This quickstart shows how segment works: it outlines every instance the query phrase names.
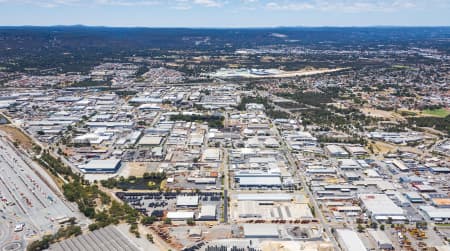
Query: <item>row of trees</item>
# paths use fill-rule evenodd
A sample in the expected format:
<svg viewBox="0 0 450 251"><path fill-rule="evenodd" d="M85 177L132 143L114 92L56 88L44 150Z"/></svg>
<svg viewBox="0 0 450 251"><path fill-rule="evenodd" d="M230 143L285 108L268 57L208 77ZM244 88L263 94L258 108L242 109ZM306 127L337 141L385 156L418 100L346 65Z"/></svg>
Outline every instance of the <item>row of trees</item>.
<svg viewBox="0 0 450 251"><path fill-rule="evenodd" d="M407 122L411 125L409 126L415 125L419 127L430 127L444 132L450 135L450 115L447 116L443 118L435 117L409 117Z"/></svg>
<svg viewBox="0 0 450 251"><path fill-rule="evenodd" d="M176 115L172 115L170 116L170 120L174 121L178 121L197 122L207 122L209 127L214 128L222 128L224 127L223 123L225 118L223 116L207 115L188 115L178 114Z"/></svg>
<svg viewBox="0 0 450 251"><path fill-rule="evenodd" d="M68 238L73 236L77 236L81 234L82 232L80 227L75 225L75 219L73 218L71 219L71 223L69 226L65 227L61 227L55 234L51 235L44 235L42 239L34 241L27 246L27 250L29 251L33 251L44 250L49 248L50 244L54 243L60 240Z"/></svg>

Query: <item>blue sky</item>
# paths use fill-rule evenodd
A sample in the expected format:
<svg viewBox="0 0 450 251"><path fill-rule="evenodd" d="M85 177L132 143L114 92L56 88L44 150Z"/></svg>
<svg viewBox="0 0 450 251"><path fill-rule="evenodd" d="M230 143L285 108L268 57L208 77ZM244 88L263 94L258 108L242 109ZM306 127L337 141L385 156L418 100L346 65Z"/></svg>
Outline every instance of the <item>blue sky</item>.
<svg viewBox="0 0 450 251"><path fill-rule="evenodd" d="M89 0L0 0L0 26L21 25L72 25L77 24L101 26L119 26L172 27L261 27L284 26L361 26L384 25L413 26L450 26L450 0L303 0Z"/></svg>

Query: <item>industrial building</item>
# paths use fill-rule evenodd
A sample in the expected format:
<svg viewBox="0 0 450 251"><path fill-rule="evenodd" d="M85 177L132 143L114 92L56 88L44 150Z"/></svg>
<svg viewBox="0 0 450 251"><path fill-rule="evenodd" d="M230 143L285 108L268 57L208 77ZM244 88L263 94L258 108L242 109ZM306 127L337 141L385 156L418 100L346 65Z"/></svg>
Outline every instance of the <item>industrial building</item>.
<svg viewBox="0 0 450 251"><path fill-rule="evenodd" d="M152 135L144 135L139 141L138 145L141 146L158 146L162 143L163 137Z"/></svg>
<svg viewBox="0 0 450 251"><path fill-rule="evenodd" d="M250 219L273 220L304 220L311 221L314 217L308 204L304 203L281 202L261 201L246 201L238 201L234 203L230 213L232 217L237 220Z"/></svg>
<svg viewBox="0 0 450 251"><path fill-rule="evenodd" d="M216 148L207 148L209 149L205 149L202 156L204 161L211 161L216 162L221 161L221 154L220 149Z"/></svg>
<svg viewBox="0 0 450 251"><path fill-rule="evenodd" d="M392 241L389 238L386 234L386 233L380 230L368 230L369 235L371 236L373 240L377 243L377 247L382 250L393 250L394 248Z"/></svg>
<svg viewBox="0 0 450 251"><path fill-rule="evenodd" d="M179 221L183 220L194 219L194 212L184 211L171 211L167 213L166 217L172 220L176 220L175 221L179 220Z"/></svg>
<svg viewBox="0 0 450 251"><path fill-rule="evenodd" d="M450 222L450 208L439 208L432 206L420 206L419 209L424 213L427 218L433 221L442 223L446 223Z"/></svg>
<svg viewBox="0 0 450 251"><path fill-rule="evenodd" d="M95 250L99 251L122 250L137 251L142 249L136 246L129 238L119 231L116 227L112 226L107 226L107 227L83 234L76 237L63 240L55 243L50 246L48 250L51 251L81 250Z"/></svg>
<svg viewBox="0 0 450 251"><path fill-rule="evenodd" d="M337 239L343 251L367 251L367 250L364 244L356 232L352 230L348 229L336 229Z"/></svg>
<svg viewBox="0 0 450 251"><path fill-rule="evenodd" d="M202 204L198 218L200 220L216 220L217 218L217 206L213 204L209 205L210 204L204 204L203 206Z"/></svg>
<svg viewBox="0 0 450 251"><path fill-rule="evenodd" d="M85 165L84 166L80 166L81 171L85 172L86 173L116 173L120 168L121 164L121 160L119 159L106 159L104 160L92 160Z"/></svg>
<svg viewBox="0 0 450 251"><path fill-rule="evenodd" d="M199 203L199 197L196 195L189 196L185 195L178 195L176 199L176 207L183 208L197 208Z"/></svg>
<svg viewBox="0 0 450 251"><path fill-rule="evenodd" d="M323 148L325 149L325 153L329 155L330 157L343 158L347 158L349 157L349 153L342 147L337 145L327 145Z"/></svg>
<svg viewBox="0 0 450 251"><path fill-rule="evenodd" d="M240 177L238 180L240 188L241 187L245 187L250 188L254 187L254 188L258 187L260 188L264 187L277 188L281 188L282 185L281 180L279 177Z"/></svg>
<svg viewBox="0 0 450 251"><path fill-rule="evenodd" d="M243 227L244 238L272 238L276 239L279 238L279 232L278 225L274 224L244 224Z"/></svg>
<svg viewBox="0 0 450 251"><path fill-rule="evenodd" d="M398 206L385 194L362 194L358 196L361 201L363 206L367 211L370 216L375 219L380 221L384 221L390 218L395 221L402 221L406 220L403 209Z"/></svg>

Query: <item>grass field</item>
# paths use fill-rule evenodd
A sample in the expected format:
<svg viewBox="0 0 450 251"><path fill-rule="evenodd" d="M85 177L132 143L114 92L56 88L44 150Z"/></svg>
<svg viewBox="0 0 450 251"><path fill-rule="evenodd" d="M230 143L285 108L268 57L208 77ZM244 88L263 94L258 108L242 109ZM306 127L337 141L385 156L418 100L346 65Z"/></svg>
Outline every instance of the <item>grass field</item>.
<svg viewBox="0 0 450 251"><path fill-rule="evenodd" d="M445 108L441 108L439 109L427 110L423 110L422 113L426 115L436 116L437 117L445 117L449 115L450 115L450 110L444 109Z"/></svg>

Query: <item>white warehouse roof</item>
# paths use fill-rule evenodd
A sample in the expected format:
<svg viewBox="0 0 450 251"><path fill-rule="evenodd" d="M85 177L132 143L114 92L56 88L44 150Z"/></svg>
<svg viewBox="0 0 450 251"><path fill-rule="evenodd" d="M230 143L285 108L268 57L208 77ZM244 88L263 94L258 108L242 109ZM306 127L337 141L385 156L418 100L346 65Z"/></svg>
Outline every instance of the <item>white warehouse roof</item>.
<svg viewBox="0 0 450 251"><path fill-rule="evenodd" d="M168 212L167 214L167 218L175 220L181 220L194 219L194 212L176 211L174 212Z"/></svg>
<svg viewBox="0 0 450 251"><path fill-rule="evenodd" d="M385 194L362 194L358 196L366 209L376 218L380 216L388 217L397 218L396 216L404 216L403 209L398 206Z"/></svg>
<svg viewBox="0 0 450 251"><path fill-rule="evenodd" d="M365 251L367 250L362 241L359 237L355 231L348 229L337 229L336 231L341 245L343 250L346 251Z"/></svg>
<svg viewBox="0 0 450 251"><path fill-rule="evenodd" d="M244 193L246 194L238 194L236 195L236 199L240 201L247 201L245 200L254 201L288 201L292 200L293 196L289 194L271 193L266 193L262 194L254 193L250 194Z"/></svg>
<svg viewBox="0 0 450 251"><path fill-rule="evenodd" d="M193 196L177 196L176 206L179 207L194 207L198 206L199 198L199 197L195 195Z"/></svg>
<svg viewBox="0 0 450 251"><path fill-rule="evenodd" d="M247 238L277 238L279 237L278 226L275 224L244 224L243 227L244 236Z"/></svg>

